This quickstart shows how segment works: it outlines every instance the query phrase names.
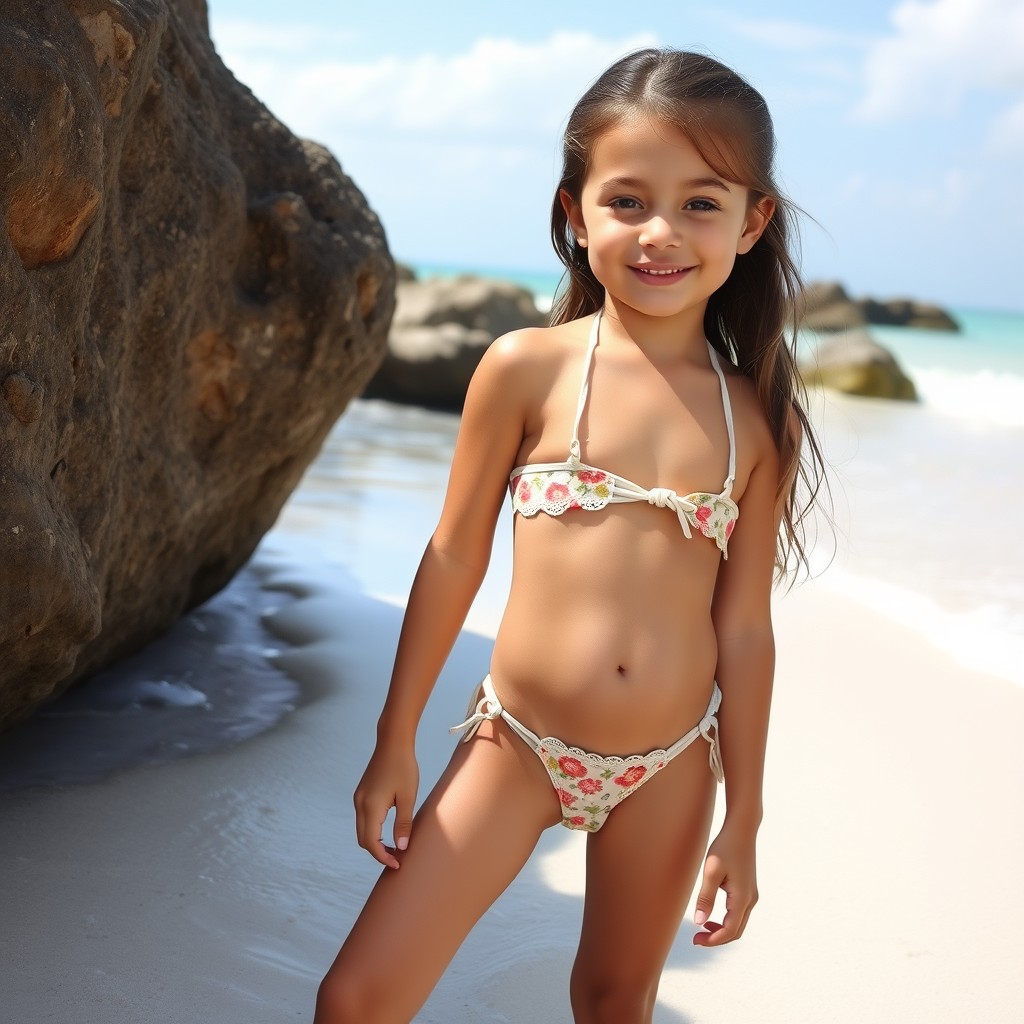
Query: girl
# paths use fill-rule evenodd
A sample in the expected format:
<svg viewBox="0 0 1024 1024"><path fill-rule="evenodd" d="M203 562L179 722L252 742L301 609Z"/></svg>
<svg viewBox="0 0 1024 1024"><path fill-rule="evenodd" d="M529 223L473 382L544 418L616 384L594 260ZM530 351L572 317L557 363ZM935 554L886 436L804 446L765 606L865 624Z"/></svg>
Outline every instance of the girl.
<svg viewBox="0 0 1024 1024"><path fill-rule="evenodd" d="M315 1024L409 1022L475 922L518 873L544 830L555 823L589 832L582 934L569 988L576 1024L651 1022L660 975L703 860L694 944L716 947L741 936L757 896L755 857L774 652L769 600L774 568L803 557L795 495L798 476L816 483L821 463L800 405L797 374L783 335L799 282L788 248L792 214L773 179L773 130L763 98L735 73L702 54L649 49L626 56L603 74L575 107L565 131L563 172L553 207L552 236L570 283L552 311L551 327L518 331L498 339L485 354L468 390L443 511L413 584L375 750L355 795L358 842L386 867L319 991ZM475 689L461 744L414 820L418 778L413 742L420 714L486 571L495 524L509 486L515 515L512 585L486 679ZM716 781L725 778L727 811L721 831L707 848ZM718 888L727 892L724 921L709 919ZM393 847L380 834L390 807L396 807ZM810 466L800 470L801 440L809 442Z"/></svg>

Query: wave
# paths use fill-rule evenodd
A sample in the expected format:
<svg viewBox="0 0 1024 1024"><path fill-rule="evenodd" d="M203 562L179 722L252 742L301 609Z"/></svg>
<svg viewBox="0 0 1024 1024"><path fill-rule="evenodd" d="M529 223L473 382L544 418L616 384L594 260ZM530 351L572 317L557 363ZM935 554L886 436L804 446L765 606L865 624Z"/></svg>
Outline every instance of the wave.
<svg viewBox="0 0 1024 1024"><path fill-rule="evenodd" d="M927 368L908 366L908 372L918 389L919 394L926 407L939 413L974 422L999 427L1024 427L1024 376L1012 373L989 370L963 371L931 367Z"/></svg>
<svg viewBox="0 0 1024 1024"><path fill-rule="evenodd" d="M877 578L871 578L846 571L833 569L819 578L822 585L871 609L888 619L920 634L933 646L972 671L990 674L1024 687L1024 617L1007 605L994 602L963 611L952 611L942 607L930 596Z"/></svg>

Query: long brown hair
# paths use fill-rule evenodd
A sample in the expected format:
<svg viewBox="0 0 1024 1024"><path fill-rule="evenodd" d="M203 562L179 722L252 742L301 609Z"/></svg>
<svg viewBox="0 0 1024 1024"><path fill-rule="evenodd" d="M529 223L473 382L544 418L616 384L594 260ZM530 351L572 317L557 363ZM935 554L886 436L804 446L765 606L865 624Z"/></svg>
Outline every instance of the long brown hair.
<svg viewBox="0 0 1024 1024"><path fill-rule="evenodd" d="M739 75L709 56L685 51L649 48L631 53L609 67L580 99L569 118L563 140L563 169L552 207L552 242L569 278L551 309L550 324L560 324L595 312L604 305L604 289L590 268L587 251L577 243L558 194L562 189L579 202L594 146L603 133L638 111L678 129L692 142L705 161L723 178L747 186L752 204L768 196L776 208L762 235L748 253L738 256L728 280L709 298L704 320L705 334L716 350L754 383L780 455L780 482L776 500L783 513L775 560L781 575L788 568L808 567L804 520L826 482L822 455L805 411L806 394L786 332L796 338L796 311L802 285L792 250L796 242L796 209L775 182L775 133L765 99Z"/></svg>

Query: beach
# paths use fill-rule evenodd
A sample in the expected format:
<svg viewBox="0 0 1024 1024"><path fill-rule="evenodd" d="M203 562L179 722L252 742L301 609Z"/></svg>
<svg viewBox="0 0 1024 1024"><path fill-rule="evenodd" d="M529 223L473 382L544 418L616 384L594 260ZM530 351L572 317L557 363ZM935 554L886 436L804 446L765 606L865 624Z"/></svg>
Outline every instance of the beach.
<svg viewBox="0 0 1024 1024"><path fill-rule="evenodd" d="M228 589L181 624L177 664L153 648L0 741L0 990L5 1022L103 1024L130 1022L249 1024L311 1019L316 987L376 875L375 863L354 844L351 792L368 758L409 584L440 507L457 417L368 401L352 405L245 571ZM654 1019L662 1024L862 1024L866 1022L1016 1022L1024 1005L1018 922L1024 914L1024 743L1020 559L1011 538L1020 516L1018 366L943 358L919 407L826 396L815 408L834 469L836 529L819 531L812 580L776 596L778 662L759 853L760 899L742 941L716 951L692 947L692 905L667 964ZM582 912L584 834L550 829L523 873L478 925L417 1020L424 1024L569 1022L567 983ZM452 751L447 726L461 719L469 686L486 671L510 571L511 515L506 510L496 537L492 568L426 710L417 745L424 793ZM1012 396L998 410L985 389L972 412L940 399L954 375L992 374ZM125 748L152 723L161 741L150 749ZM99 729L108 759L86 764ZM923 355L910 369L929 374Z"/></svg>

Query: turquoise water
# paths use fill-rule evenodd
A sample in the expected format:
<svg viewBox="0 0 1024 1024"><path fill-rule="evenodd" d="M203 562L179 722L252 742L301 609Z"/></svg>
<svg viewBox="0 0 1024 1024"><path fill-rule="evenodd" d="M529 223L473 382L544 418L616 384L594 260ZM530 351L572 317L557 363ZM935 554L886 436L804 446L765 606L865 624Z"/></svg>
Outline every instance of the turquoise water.
<svg viewBox="0 0 1024 1024"><path fill-rule="evenodd" d="M954 308L950 311L963 330L955 332L873 326L869 328L873 336L891 351L914 380L925 406L963 418L977 417L981 421L1024 426L1024 313ZM504 268L417 264L414 268L419 276L453 277L465 273L518 283L532 292L543 310L548 308L562 278L557 269L533 271Z"/></svg>

